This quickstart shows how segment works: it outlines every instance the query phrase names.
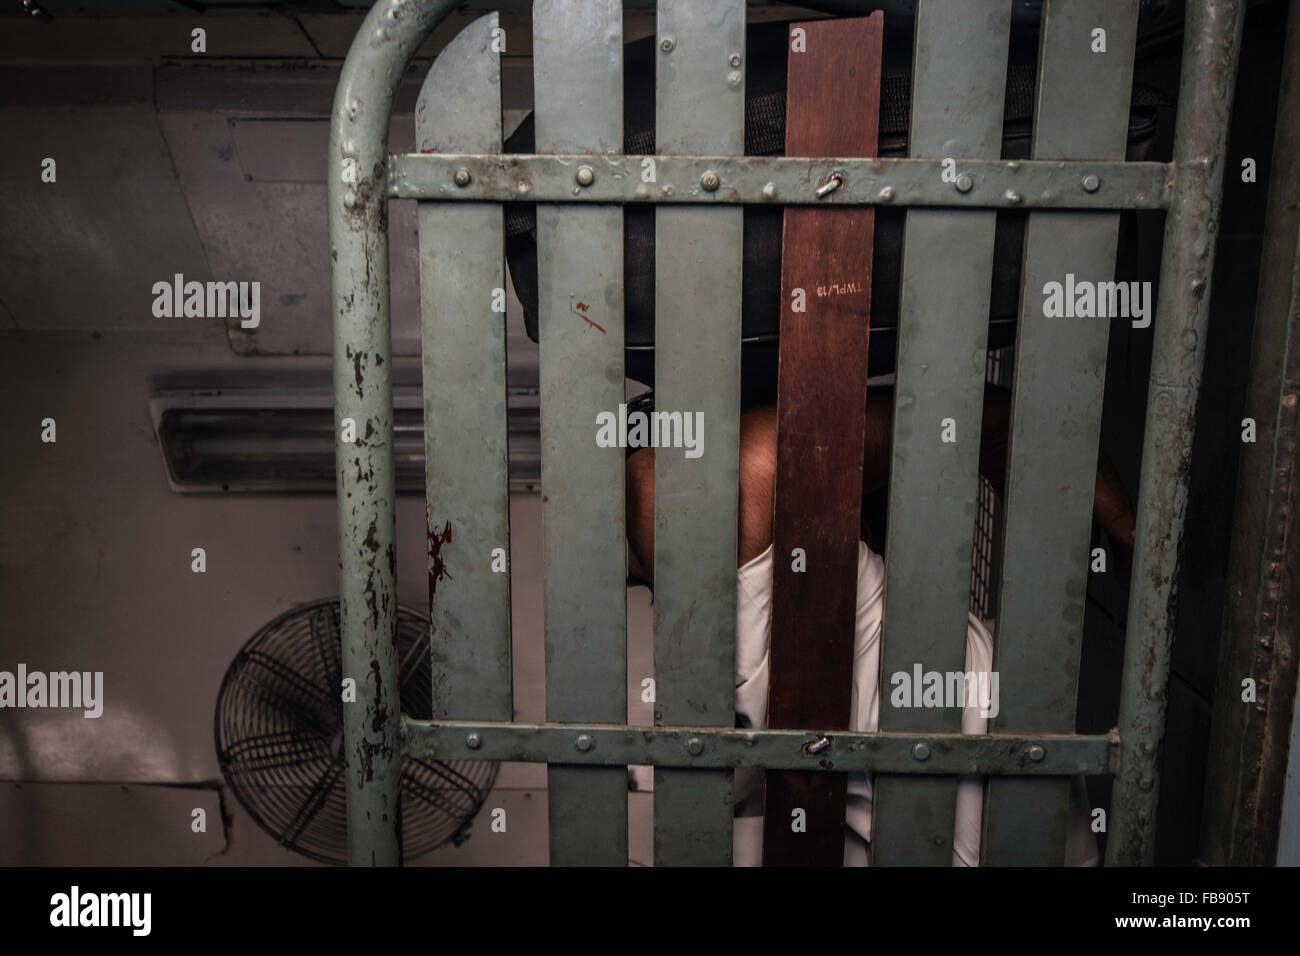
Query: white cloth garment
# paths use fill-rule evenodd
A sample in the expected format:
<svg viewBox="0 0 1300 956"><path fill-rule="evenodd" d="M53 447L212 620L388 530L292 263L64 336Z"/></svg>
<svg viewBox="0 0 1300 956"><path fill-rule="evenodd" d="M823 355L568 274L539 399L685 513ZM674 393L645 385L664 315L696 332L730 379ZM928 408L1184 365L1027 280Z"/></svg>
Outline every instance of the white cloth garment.
<svg viewBox="0 0 1300 956"><path fill-rule="evenodd" d="M738 570L737 640L735 681L738 727L766 728L772 603L773 550L771 546ZM859 541L856 628L850 714L850 728L863 734L877 731L879 710L878 681L881 625L883 617L884 567L882 558ZM734 821L733 859L736 866L762 865L762 770L737 770L735 794L738 815ZM953 866L978 866L983 794L983 778L965 775L959 778L955 817ZM871 828L872 789L869 774L848 774L844 865L866 866ZM1071 784L1071 813L1067 865L1098 865L1097 845L1090 831L1081 778ZM988 673L992 667L992 637L990 627L968 612L965 672ZM987 733L988 718L980 716L980 706L963 707L961 726L963 734Z"/></svg>

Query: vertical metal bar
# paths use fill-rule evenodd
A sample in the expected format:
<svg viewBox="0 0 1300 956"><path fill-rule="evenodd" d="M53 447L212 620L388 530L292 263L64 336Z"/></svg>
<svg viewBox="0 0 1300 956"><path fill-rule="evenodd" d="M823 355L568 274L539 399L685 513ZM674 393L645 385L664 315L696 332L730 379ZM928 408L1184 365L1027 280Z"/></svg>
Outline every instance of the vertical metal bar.
<svg viewBox="0 0 1300 956"><path fill-rule="evenodd" d="M739 430L742 208L672 208L656 209L656 410L703 415L702 455L687 459L684 449L659 447L655 455L655 606L656 722L662 724L733 726L737 569L738 434ZM660 0L657 17L656 92L656 146L659 154L743 154L745 23L745 0ZM657 768L654 805L656 865L728 865L732 859L732 771Z"/></svg>
<svg viewBox="0 0 1300 956"><path fill-rule="evenodd" d="M1257 424L1256 442L1241 444L1226 582L1229 595L1220 643L1198 861L1214 866L1300 865L1300 806L1287 806L1300 798L1300 716L1294 708L1300 652L1300 575L1300 534L1295 533L1300 513L1300 409L1300 209L1294 185L1300 181L1300 127L1287 120L1300 115L1300 8L1293 5L1286 18L1271 161L1259 161L1269 173L1249 373L1246 381L1244 414ZM1261 184L1224 182L1224 200L1259 196ZM1248 676L1256 682L1254 706L1243 706L1241 681ZM1239 102L1251 72L1251 64L1243 63L1234 102ZM1263 19L1247 26L1254 33L1269 22ZM1252 45L1248 31L1242 47Z"/></svg>
<svg viewBox="0 0 1300 956"><path fill-rule="evenodd" d="M1114 280L1118 233L1118 212L1054 212L1031 213L1026 228L1022 294L1014 369L1001 586L994 659L1000 690L995 732L1073 732L1086 584L1088 549L1109 324L1109 318L1046 316L1047 284L1057 282L1072 301L1071 282ZM1139 5L1131 0L1047 0L1042 21L1032 151L1034 159L1122 159L1125 151ZM1060 865L1064 862L1068 778L989 779L981 860L994 865Z"/></svg>
<svg viewBox="0 0 1300 956"><path fill-rule="evenodd" d="M1300 646L1300 575L1300 537L1296 528L1300 491L1295 468L1300 464L1300 423L1296 399L1300 392L1300 239L1297 235L1300 209L1289 186L1300 179L1295 159L1280 147L1296 148L1279 129L1263 254L1246 413L1257 425L1257 442L1244 446L1238 477L1233 539L1227 581L1234 597L1227 610L1215 693L1203 842L1199 859L1211 865L1300 865L1300 807L1283 808L1300 797L1300 716L1295 707ZM1244 675L1256 682L1254 704L1243 707L1242 684Z"/></svg>
<svg viewBox="0 0 1300 956"><path fill-rule="evenodd" d="M355 682L357 700L344 706L344 754L350 768L347 777L348 853L352 864L391 865L400 864L400 712L397 698L394 469L387 224L387 135L395 91L418 45L455 4L455 0L377 2L363 22L343 67L334 101L329 142L327 184L334 343L334 378L343 678ZM351 419L359 441L344 442L344 422Z"/></svg>
<svg viewBox="0 0 1300 956"><path fill-rule="evenodd" d="M1153 861L1155 816L1159 792L1158 762L1166 715L1166 694L1174 620L1178 555L1182 543L1196 407L1203 365L1210 288L1230 113L1246 5L1238 0L1206 0L1188 5L1173 158L1177 168L1174 199L1166 217L1143 448L1137 512L1136 542L1118 726L1125 750L1113 797L1106 857L1107 865L1142 865Z"/></svg>
<svg viewBox="0 0 1300 956"><path fill-rule="evenodd" d="M626 723L626 555L623 450L597 445L598 413L616 416L624 395L623 348L623 215L619 206L567 207L540 204L537 211L545 616L548 720ZM537 0L533 12L537 152L622 153L622 12L619 0L595 0L580 4L557 0ZM627 768L550 765L548 775L551 865L627 865ZM600 166L574 169L576 191L606 172Z"/></svg>
<svg viewBox="0 0 1300 956"><path fill-rule="evenodd" d="M1278 108L1255 332L1253 385L1248 414L1259 419L1274 418L1273 453L1267 460L1269 511L1266 520L1274 535L1257 566L1268 575L1270 604L1261 614L1272 625L1270 684L1266 733L1259 749L1272 756L1259 789L1266 795L1256 801L1253 827L1268 833L1270 821L1279 817L1274 835L1250 841L1256 848L1251 860L1265 865L1300 866L1300 716L1297 671L1300 667L1300 579L1294 571L1300 564L1300 479L1300 409L1296 408L1300 390L1300 205L1295 202L1295 183L1300 182L1300 127L1286 119L1300 115L1300 8L1292 4L1288 16ZM1263 461L1242 470L1238 486L1263 482L1259 475L1266 468ZM1240 698L1216 691L1216 700L1232 701ZM1243 544L1251 530L1238 520ZM1211 754L1222 752L1211 744Z"/></svg>
<svg viewBox="0 0 1300 956"><path fill-rule="evenodd" d="M986 374L987 319L992 278L995 212L911 210L907 214L900 305L899 338L881 657L880 731L959 731L961 708L893 708L889 675L921 671L966 672L966 640L978 474L982 401ZM1000 150L1011 6L1008 0L920 0L916 16L909 156L955 158L958 173L961 158L998 158ZM951 865L957 777L873 777L872 865ZM957 442L941 441L942 422L953 418Z"/></svg>
<svg viewBox="0 0 1300 956"><path fill-rule="evenodd" d="M421 286L422 344L433 710L434 718L508 720L513 717L510 628L509 505L506 404L505 294L503 212L500 203L419 203L417 208ZM426 76L416 108L416 139L419 152L501 152L500 55L492 46L499 19L495 13L477 19L444 48Z"/></svg>

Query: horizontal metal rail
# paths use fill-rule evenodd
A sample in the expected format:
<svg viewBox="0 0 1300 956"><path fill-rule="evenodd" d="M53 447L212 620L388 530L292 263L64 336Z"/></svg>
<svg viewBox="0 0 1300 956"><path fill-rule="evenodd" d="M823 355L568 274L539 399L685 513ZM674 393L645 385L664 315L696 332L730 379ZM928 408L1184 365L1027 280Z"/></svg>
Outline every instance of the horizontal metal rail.
<svg viewBox="0 0 1300 956"><path fill-rule="evenodd" d="M388 196L394 199L619 203L788 204L893 205L974 208L1085 209L1158 209L1168 207L1173 194L1176 166L1149 162L872 158L655 156L578 154L396 154L389 157Z"/></svg>
<svg viewBox="0 0 1300 956"><path fill-rule="evenodd" d="M402 741L405 754L419 759L508 761L594 765L644 765L705 768L765 767L769 769L848 772L1060 776L1076 774L1097 775L1116 773L1119 767L1120 745L1119 735L991 735L821 732L802 730L742 730L722 728L666 726L642 727L608 724L504 723L461 721L402 720Z"/></svg>

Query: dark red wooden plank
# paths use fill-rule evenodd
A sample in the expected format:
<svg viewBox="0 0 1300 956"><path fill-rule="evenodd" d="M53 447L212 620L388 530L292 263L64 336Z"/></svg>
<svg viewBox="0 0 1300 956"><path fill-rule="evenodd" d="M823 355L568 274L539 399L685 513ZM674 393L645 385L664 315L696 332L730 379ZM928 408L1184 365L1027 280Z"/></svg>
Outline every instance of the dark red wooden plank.
<svg viewBox="0 0 1300 956"><path fill-rule="evenodd" d="M870 282L874 213L870 207L789 207L784 215L778 406L777 476L775 490L773 608L768 723L771 728L849 729L866 393ZM867 17L791 24L785 151L788 156L874 157L877 151L882 14ZM843 855L846 776L841 773L768 772L765 780L764 865L839 866ZM792 570L794 548L806 552L806 572ZM803 809L807 831L794 832L792 813ZM801 288L804 311L796 311Z"/></svg>

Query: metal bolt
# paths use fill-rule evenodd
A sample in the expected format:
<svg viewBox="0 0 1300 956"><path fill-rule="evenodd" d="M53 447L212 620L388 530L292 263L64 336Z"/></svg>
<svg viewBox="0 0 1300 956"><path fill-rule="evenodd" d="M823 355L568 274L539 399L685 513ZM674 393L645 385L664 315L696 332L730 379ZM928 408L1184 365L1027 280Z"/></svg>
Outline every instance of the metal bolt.
<svg viewBox="0 0 1300 956"><path fill-rule="evenodd" d="M688 738L686 745L687 752L693 756L701 754L704 748L701 740L697 737Z"/></svg>
<svg viewBox="0 0 1300 956"><path fill-rule="evenodd" d="M815 191L816 197L820 199L833 192L843 186L845 180L843 174L839 172L833 172L825 183Z"/></svg>
<svg viewBox="0 0 1300 956"><path fill-rule="evenodd" d="M482 742L481 737L477 732L472 732L467 735L465 741L467 748L475 750L480 748Z"/></svg>
<svg viewBox="0 0 1300 956"><path fill-rule="evenodd" d="M1100 186L1100 181L1098 176L1094 174L1087 174L1082 181L1082 186L1084 190L1090 193L1096 192Z"/></svg>
<svg viewBox="0 0 1300 956"><path fill-rule="evenodd" d="M1045 750L1041 745L1033 744L1028 749L1028 755L1030 760L1034 762L1041 762L1045 757Z"/></svg>
<svg viewBox="0 0 1300 956"><path fill-rule="evenodd" d="M675 46L675 40L670 36L664 36L661 40L659 45L662 52L667 53L671 52Z"/></svg>
<svg viewBox="0 0 1300 956"><path fill-rule="evenodd" d="M469 185L472 177L468 169L462 167L457 169L454 175L454 182L459 187L465 187Z"/></svg>
<svg viewBox="0 0 1300 956"><path fill-rule="evenodd" d="M930 755L930 748L924 743L919 743L914 746L912 751L914 758L919 761L924 761L928 759Z"/></svg>
<svg viewBox="0 0 1300 956"><path fill-rule="evenodd" d="M823 751L832 745L828 737L822 736L819 740L805 744L803 748L804 752L809 755L814 755Z"/></svg>
<svg viewBox="0 0 1300 956"><path fill-rule="evenodd" d="M577 169L575 178L577 183L582 187L590 186L594 181L594 169L590 166L584 164Z"/></svg>
<svg viewBox="0 0 1300 956"><path fill-rule="evenodd" d="M1009 189L1004 194L1006 199L1013 204L1019 204L1022 200L1022 196L1016 190Z"/></svg>
<svg viewBox="0 0 1300 956"><path fill-rule="evenodd" d="M887 203L892 202L895 197L895 193L892 187L886 186L879 191L878 198L882 203Z"/></svg>
<svg viewBox="0 0 1300 956"><path fill-rule="evenodd" d="M730 65L734 68L738 68L742 62L742 56L738 53L732 53L729 59Z"/></svg>
<svg viewBox="0 0 1300 956"><path fill-rule="evenodd" d="M700 182L703 189L711 192L717 190L720 184L720 179L715 171L709 170L702 175Z"/></svg>
<svg viewBox="0 0 1300 956"><path fill-rule="evenodd" d="M590 751L593 746L593 740L588 734L580 734L575 741L575 746L579 751L584 752Z"/></svg>
<svg viewBox="0 0 1300 956"><path fill-rule="evenodd" d="M955 184L958 191L964 193L968 192L972 189L974 184L971 176L967 173L963 173L958 176Z"/></svg>
<svg viewBox="0 0 1300 956"><path fill-rule="evenodd" d="M765 199L774 199L777 194L777 188L774 182L767 182L762 189L762 197Z"/></svg>

